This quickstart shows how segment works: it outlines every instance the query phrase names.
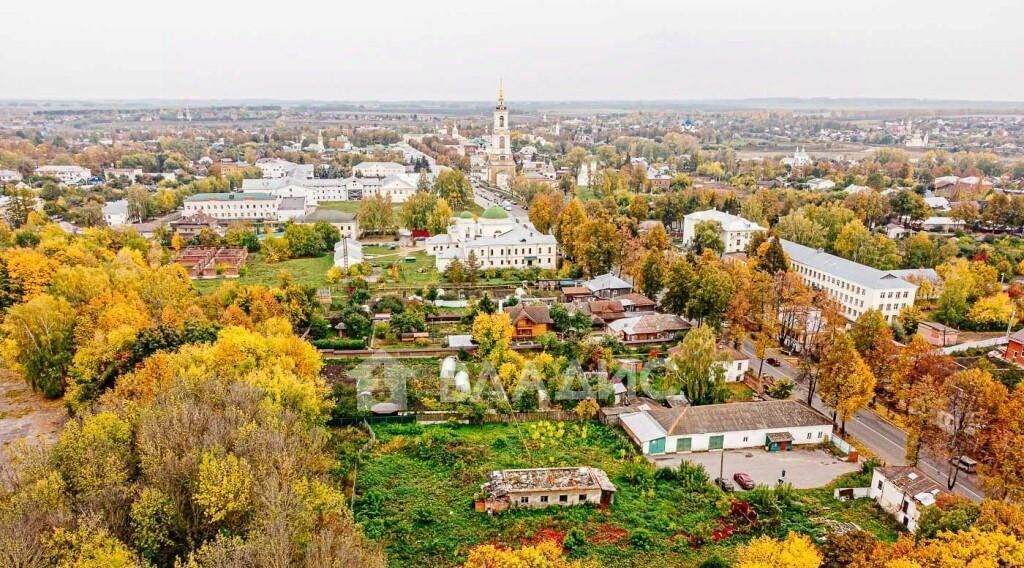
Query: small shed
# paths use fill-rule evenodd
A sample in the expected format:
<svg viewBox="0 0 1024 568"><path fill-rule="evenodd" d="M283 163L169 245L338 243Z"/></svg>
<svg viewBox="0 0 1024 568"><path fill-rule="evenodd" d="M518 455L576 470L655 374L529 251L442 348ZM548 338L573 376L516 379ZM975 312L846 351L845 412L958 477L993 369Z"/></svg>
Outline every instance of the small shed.
<svg viewBox="0 0 1024 568"><path fill-rule="evenodd" d="M794 439L791 433L787 431L783 432L771 432L766 435L765 449L770 452L783 451L791 451L792 449Z"/></svg>

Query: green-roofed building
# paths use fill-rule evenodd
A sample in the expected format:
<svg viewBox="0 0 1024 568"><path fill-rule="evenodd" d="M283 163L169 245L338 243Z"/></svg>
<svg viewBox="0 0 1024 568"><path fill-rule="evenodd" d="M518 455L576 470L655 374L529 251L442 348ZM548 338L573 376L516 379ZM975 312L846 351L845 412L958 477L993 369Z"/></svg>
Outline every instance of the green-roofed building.
<svg viewBox="0 0 1024 568"><path fill-rule="evenodd" d="M481 216L482 218L487 219L505 219L510 218L508 214L505 210L498 206L491 206L486 209Z"/></svg>

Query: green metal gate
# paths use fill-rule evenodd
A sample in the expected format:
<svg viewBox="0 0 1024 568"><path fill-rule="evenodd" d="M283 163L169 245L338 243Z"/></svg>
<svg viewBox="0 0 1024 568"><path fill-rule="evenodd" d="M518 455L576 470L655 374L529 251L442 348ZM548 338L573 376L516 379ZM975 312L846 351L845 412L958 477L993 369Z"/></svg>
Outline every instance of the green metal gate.
<svg viewBox="0 0 1024 568"><path fill-rule="evenodd" d="M724 445L724 435L718 435L716 436L711 436L709 440L709 449L714 450L719 449L723 449Z"/></svg>

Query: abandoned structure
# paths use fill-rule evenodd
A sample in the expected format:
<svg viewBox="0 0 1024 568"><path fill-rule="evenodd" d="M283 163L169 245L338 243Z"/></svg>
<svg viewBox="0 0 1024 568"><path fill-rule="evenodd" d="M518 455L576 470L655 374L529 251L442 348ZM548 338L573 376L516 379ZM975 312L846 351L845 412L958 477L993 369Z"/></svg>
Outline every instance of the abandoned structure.
<svg viewBox="0 0 1024 568"><path fill-rule="evenodd" d="M613 503L616 488L603 470L591 467L573 468L545 468L491 471L488 475L488 481L481 486L482 494L476 501L476 511L492 514L511 508L545 508L551 506L565 506L591 504L605 507Z"/></svg>
<svg viewBox="0 0 1024 568"><path fill-rule="evenodd" d="M236 278L240 276L241 269L244 264L248 254L246 248L212 247L188 247L181 250L176 256L174 262L184 267L192 279L223 278Z"/></svg>

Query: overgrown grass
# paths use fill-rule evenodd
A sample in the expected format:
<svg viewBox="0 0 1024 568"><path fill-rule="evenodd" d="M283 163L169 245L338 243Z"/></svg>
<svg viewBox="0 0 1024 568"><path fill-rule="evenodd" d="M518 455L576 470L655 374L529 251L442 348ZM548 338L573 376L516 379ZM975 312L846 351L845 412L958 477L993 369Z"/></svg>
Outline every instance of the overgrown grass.
<svg viewBox="0 0 1024 568"><path fill-rule="evenodd" d="M772 517L765 515L755 531L742 530L719 542L700 546L691 544L691 535L704 534L727 523L730 498L706 483L694 487L669 475L658 474L638 456L620 430L595 423L562 424L543 422L517 426L508 424L427 426L411 425L375 425L379 443L360 466L354 512L369 536L384 543L392 566L455 566L464 561L470 549L485 542L516 546L546 538L560 539L572 527L583 533L584 543L570 552L570 556L591 559L608 566L692 566L714 554L731 560L735 547L757 534L782 535L793 529L820 537L829 519L853 522L887 540L895 537L895 528L869 500L841 504L831 499L831 489L791 491L782 513ZM605 510L590 506L513 511L493 516L475 512L472 502L487 472L494 469L593 465L604 469L618 488L614 504Z"/></svg>
<svg viewBox="0 0 1024 568"><path fill-rule="evenodd" d="M220 279L198 280L194 281L196 288L202 293L210 292L226 282L235 281L247 285L260 284L269 286L278 285L281 271L287 271L293 282L321 287L326 285L326 273L333 265L333 253L328 253L318 257L293 259L275 263L267 263L262 254L258 252L249 255L242 276L236 279Z"/></svg>
<svg viewBox="0 0 1024 568"><path fill-rule="evenodd" d="M728 402L748 402L753 400L754 391L744 383L740 382L735 382L733 383L728 383L726 386L730 392L730 397Z"/></svg>

